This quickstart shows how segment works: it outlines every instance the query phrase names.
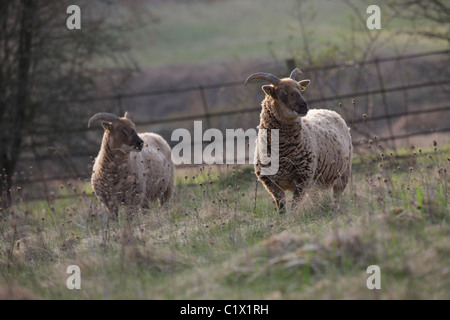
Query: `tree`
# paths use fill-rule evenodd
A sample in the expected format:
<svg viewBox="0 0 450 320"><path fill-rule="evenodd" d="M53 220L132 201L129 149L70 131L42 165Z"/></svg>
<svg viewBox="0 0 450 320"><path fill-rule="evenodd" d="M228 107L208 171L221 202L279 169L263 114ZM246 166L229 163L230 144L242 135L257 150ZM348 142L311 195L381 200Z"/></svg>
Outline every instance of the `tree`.
<svg viewBox="0 0 450 320"><path fill-rule="evenodd" d="M8 202L12 179L19 159L26 145L37 148L45 138L36 134L44 130L61 130L72 127L89 111L72 103L81 100L85 101L100 95L114 91L138 68L128 54L130 47L124 34L135 27L137 23L143 23L142 15L146 14L145 10L133 10L135 3L119 6L107 1L87 1L10 0L0 2L0 168L0 201ZM67 7L75 2L81 8L82 30L69 30L66 26L66 21L70 15L66 13ZM130 19L130 11L133 15Z"/></svg>
<svg viewBox="0 0 450 320"><path fill-rule="evenodd" d="M414 30L410 32L423 37L450 42L450 22L449 18L450 14L450 7L447 1L435 0L398 0L390 3L391 8L396 11L399 12L401 17L414 22L415 26Z"/></svg>

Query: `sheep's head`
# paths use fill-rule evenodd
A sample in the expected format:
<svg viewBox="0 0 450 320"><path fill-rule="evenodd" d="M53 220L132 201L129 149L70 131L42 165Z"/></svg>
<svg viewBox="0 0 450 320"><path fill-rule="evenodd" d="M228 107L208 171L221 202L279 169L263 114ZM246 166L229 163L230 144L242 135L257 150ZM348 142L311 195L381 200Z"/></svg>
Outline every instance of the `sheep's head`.
<svg viewBox="0 0 450 320"><path fill-rule="evenodd" d="M289 78L280 79L273 75L268 73L256 73L249 76L244 83L245 87L251 80L259 79L266 80L272 84L262 86L262 89L265 93L267 99L272 99L275 103L272 104L275 109L277 109L272 111L280 118L287 119L295 119L306 115L309 109L309 107L302 94L311 81L307 79L296 82L296 78L299 74L303 75L300 69L296 68L291 73Z"/></svg>
<svg viewBox="0 0 450 320"><path fill-rule="evenodd" d="M141 151L144 145L143 141L137 134L135 125L129 115L127 111L123 117L117 117L116 115L109 113L98 113L91 117L88 123L89 128L93 122L102 121L102 125L111 143L113 148L122 150L127 153L134 151Z"/></svg>

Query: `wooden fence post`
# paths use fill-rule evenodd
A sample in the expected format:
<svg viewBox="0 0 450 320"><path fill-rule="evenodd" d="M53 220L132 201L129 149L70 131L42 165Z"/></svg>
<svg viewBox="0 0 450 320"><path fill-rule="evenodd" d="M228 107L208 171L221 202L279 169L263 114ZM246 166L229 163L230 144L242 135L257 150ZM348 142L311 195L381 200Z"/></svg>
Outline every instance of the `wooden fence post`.
<svg viewBox="0 0 450 320"><path fill-rule="evenodd" d="M207 128L211 128L211 122L209 113L208 108L208 106L205 94L203 85L200 85L199 87L199 91L201 96L202 104L204 111L207 124Z"/></svg>
<svg viewBox="0 0 450 320"><path fill-rule="evenodd" d="M381 90L382 102L385 115L388 126L389 136L390 140L389 140L392 144L393 149L396 149L396 146L392 127L391 118L389 114L387 103L387 100L385 88L382 76L379 66L379 61L376 57L375 62L376 71L380 89Z"/></svg>

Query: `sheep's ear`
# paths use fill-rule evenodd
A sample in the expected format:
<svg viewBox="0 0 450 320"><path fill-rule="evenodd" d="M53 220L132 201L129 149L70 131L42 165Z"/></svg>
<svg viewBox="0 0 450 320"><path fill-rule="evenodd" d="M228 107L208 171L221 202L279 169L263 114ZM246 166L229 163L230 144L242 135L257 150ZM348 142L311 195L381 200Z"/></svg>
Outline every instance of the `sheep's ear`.
<svg viewBox="0 0 450 320"><path fill-rule="evenodd" d="M102 123L102 127L103 127L105 131L110 131L112 128L112 124L110 122L104 121Z"/></svg>
<svg viewBox="0 0 450 320"><path fill-rule="evenodd" d="M306 90L307 86L310 84L310 80L308 79L304 79L306 80L302 80L298 82L300 86L301 90L302 91Z"/></svg>
<svg viewBox="0 0 450 320"><path fill-rule="evenodd" d="M131 114L130 113L126 111L124 117L130 120L133 120Z"/></svg>
<svg viewBox="0 0 450 320"><path fill-rule="evenodd" d="M275 87L271 85L264 85L263 87L262 85L262 90L264 91L266 95L273 97L275 97Z"/></svg>

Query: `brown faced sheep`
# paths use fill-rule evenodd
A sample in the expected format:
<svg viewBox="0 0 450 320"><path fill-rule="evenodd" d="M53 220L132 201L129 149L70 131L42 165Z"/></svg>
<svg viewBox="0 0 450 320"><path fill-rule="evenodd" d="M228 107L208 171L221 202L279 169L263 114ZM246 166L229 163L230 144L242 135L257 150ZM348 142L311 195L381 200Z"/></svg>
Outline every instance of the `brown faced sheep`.
<svg viewBox="0 0 450 320"><path fill-rule="evenodd" d="M301 93L309 85L310 80L295 81L296 76L302 72L297 68L291 72L290 78L279 79L272 74L264 73L255 73L247 78L244 85L255 79L264 79L272 84L261 87L266 94L266 96L262 103L257 145L255 155L255 174L273 197L280 213L285 213L285 190L293 191L293 209L302 198L305 192L315 184L324 188L332 187L335 195L343 192L347 184L351 173L352 145L349 129L343 119L334 111L322 109L316 109L310 110ZM279 129L279 162L278 172L272 175L262 174L261 170L269 165L262 160L264 155L259 148L260 135L273 129ZM270 153L271 143L271 135L267 133L267 149Z"/></svg>
<svg viewBox="0 0 450 320"><path fill-rule="evenodd" d="M165 140L159 135L152 133L145 133L137 134L134 124L126 112L123 118L109 113L97 113L89 120L88 127L94 122L102 121L102 125L105 130L100 151L95 160L91 180L92 188L99 201L105 205L113 218L117 219L119 206L123 204L129 208L135 208L139 206L145 206L158 199L161 206L165 204L171 196L174 188L174 168L171 158L171 149Z"/></svg>

